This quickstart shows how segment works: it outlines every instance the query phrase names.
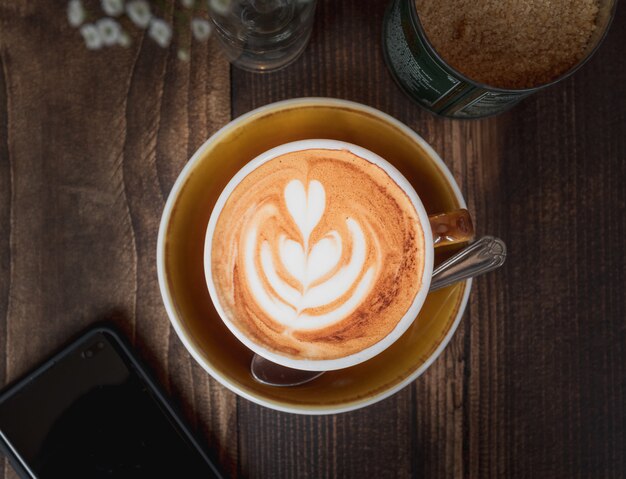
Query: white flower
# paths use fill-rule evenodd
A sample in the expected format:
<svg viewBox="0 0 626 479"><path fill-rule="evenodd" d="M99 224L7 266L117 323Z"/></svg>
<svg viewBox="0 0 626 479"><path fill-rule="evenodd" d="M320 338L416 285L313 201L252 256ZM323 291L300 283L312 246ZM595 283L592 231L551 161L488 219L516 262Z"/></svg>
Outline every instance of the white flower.
<svg viewBox="0 0 626 479"><path fill-rule="evenodd" d="M218 14L225 15L229 13L231 9L232 4L232 0L208 0L208 5L210 10Z"/></svg>
<svg viewBox="0 0 626 479"><path fill-rule="evenodd" d="M180 49L179 51L178 49L177 55L178 59L182 61L189 61L190 58L189 51L184 49Z"/></svg>
<svg viewBox="0 0 626 479"><path fill-rule="evenodd" d="M181 0L183 7L187 8L191 8L194 6L195 0Z"/></svg>
<svg viewBox="0 0 626 479"><path fill-rule="evenodd" d="M198 41L204 41L208 39L211 34L212 28L209 22L203 19L198 18L194 18L191 22L191 24L193 35Z"/></svg>
<svg viewBox="0 0 626 479"><path fill-rule="evenodd" d="M149 36L157 42L160 46L164 48L168 46L170 42L172 35L172 30L169 24L162 20L157 18L151 20L149 30Z"/></svg>
<svg viewBox="0 0 626 479"><path fill-rule="evenodd" d="M97 21L96 25L100 36L104 45L107 46L111 46L117 44L119 40L121 33L121 29L119 24L114 20L110 18L104 18Z"/></svg>
<svg viewBox="0 0 626 479"><path fill-rule="evenodd" d="M135 24L141 28L144 28L148 26L152 17L149 4L144 0L133 0L127 4L126 9L127 13L129 17Z"/></svg>
<svg viewBox="0 0 626 479"><path fill-rule="evenodd" d="M85 41L86 47L91 50L96 50L101 48L103 44L102 38L101 38L97 28L92 24L86 24L81 27L80 32L83 37Z"/></svg>
<svg viewBox="0 0 626 479"><path fill-rule="evenodd" d="M81 25L85 19L85 11L82 4L80 0L71 0L68 4L67 15L69 24L73 27L77 27Z"/></svg>
<svg viewBox="0 0 626 479"><path fill-rule="evenodd" d="M124 10L123 0L101 0L101 5L102 9L107 15L112 16L118 16L122 14Z"/></svg>
<svg viewBox="0 0 626 479"><path fill-rule="evenodd" d="M130 46L131 42L131 38L130 37L127 33L122 31L120 34L118 41L118 45L123 46L121 47L126 47Z"/></svg>

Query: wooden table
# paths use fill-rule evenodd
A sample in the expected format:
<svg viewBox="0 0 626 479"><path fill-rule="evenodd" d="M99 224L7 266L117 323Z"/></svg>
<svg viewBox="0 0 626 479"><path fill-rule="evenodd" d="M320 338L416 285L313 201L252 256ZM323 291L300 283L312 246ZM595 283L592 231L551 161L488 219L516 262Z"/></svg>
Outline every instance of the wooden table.
<svg viewBox="0 0 626 479"><path fill-rule="evenodd" d="M267 478L496 477L569 478L626 477L626 7L620 5L612 30L593 60L570 79L533 96L503 116L477 121L453 121L435 118L411 103L395 86L383 62L380 37L385 1L321 0L311 43L302 58L282 72L260 76L230 68L216 53L216 44L194 45L190 64L176 60L176 49L162 50L146 38L140 38L129 48L90 52L66 22L65 2L0 0L0 380L3 384L26 372L79 330L101 317L112 317L138 349L232 476ZM207 376L187 353L169 325L158 290L155 266L156 237L162 207L177 175L193 151L220 126L251 109L278 100L304 96L329 96L358 101L381 109L409 125L433 145L458 179L481 234L501 235L509 246L509 261L502 270L476 281L463 323L445 352L421 378L394 396L364 410L327 417L303 417L275 412L236 397ZM16 477L5 462L2 477Z"/></svg>

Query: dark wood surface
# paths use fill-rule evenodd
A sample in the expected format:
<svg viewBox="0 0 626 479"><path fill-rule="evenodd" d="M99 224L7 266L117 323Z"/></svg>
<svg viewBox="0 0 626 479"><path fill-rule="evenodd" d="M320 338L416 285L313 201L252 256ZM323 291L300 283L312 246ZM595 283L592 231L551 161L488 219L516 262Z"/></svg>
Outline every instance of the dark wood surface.
<svg viewBox="0 0 626 479"><path fill-rule="evenodd" d="M232 69L217 53L216 45L193 47L191 63L178 62L174 48L166 52L140 37L131 48L89 53L65 20L65 3L0 0L0 381L4 384L24 373L79 330L100 317L114 317L208 443L229 476L262 478L381 477L508 477L575 478L626 477L626 59L626 8L620 4L611 32L593 59L570 79L532 96L503 116L477 121L453 121L435 118L409 102L397 89L385 68L379 43L385 1L327 0L320 3L311 43L301 59L281 72L261 76ZM509 261L501 271L477 280L462 325L444 353L422 377L394 396L364 410L326 417L305 417L274 412L234 396L208 377L186 352L169 325L158 291L154 256L161 209L176 176L192 152L218 127L251 109L276 100L310 95L345 98L374 106L406 122L436 148L457 178L476 220L478 233L502 236L509 246ZM2 477L16 477L5 462Z"/></svg>

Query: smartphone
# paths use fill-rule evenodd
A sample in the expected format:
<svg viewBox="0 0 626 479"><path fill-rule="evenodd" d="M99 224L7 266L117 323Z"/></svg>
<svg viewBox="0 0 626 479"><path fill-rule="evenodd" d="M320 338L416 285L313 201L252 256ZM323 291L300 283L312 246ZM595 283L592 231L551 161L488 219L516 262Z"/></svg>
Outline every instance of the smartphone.
<svg viewBox="0 0 626 479"><path fill-rule="evenodd" d="M24 478L152 478L169 477L192 478L222 478L220 473L196 438L125 341L111 326L99 326L90 330L24 378L0 392L0 447L20 476Z"/></svg>

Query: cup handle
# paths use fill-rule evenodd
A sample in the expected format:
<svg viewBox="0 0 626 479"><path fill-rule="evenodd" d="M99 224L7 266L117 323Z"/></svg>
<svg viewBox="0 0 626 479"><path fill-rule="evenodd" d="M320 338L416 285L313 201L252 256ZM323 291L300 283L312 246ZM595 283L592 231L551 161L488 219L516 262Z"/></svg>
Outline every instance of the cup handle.
<svg viewBox="0 0 626 479"><path fill-rule="evenodd" d="M433 215L429 216L433 237L433 241L434 247L449 245L470 241L474 238L474 227L468 210L464 209L460 209L451 212Z"/></svg>

